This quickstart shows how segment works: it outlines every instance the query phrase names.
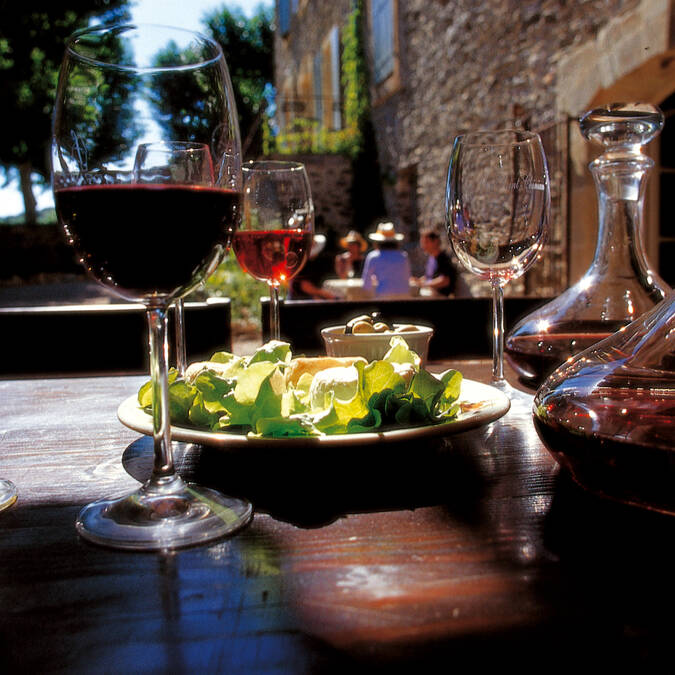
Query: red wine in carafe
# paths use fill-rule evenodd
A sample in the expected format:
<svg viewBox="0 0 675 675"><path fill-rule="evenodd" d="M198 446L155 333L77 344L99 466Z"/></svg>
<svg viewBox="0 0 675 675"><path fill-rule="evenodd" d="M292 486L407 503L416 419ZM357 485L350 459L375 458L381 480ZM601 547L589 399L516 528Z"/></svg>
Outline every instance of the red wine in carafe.
<svg viewBox="0 0 675 675"><path fill-rule="evenodd" d="M604 380L591 397L578 400L566 394L544 396L534 418L536 428L543 441L562 465L567 467L578 482L590 490L611 498L657 510L675 514L675 385L670 374L663 382L642 387L636 377L611 377Z"/></svg>
<svg viewBox="0 0 675 675"><path fill-rule="evenodd" d="M624 326L626 322L610 322L606 323L598 321L589 326L589 322L583 322L583 327L571 325L557 327L556 333L543 333L539 335L513 335L508 337L505 343L505 354L509 362L521 379L533 385L538 385L552 372L569 358L611 335Z"/></svg>

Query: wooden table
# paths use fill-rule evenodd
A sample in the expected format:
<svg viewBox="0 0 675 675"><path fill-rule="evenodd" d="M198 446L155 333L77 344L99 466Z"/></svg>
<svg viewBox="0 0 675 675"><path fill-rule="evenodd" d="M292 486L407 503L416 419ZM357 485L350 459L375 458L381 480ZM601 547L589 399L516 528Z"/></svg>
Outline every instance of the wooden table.
<svg viewBox="0 0 675 675"><path fill-rule="evenodd" d="M596 664L604 669L620 666L672 667L674 519L597 499L563 477L535 435L527 405L516 405L503 419L485 428L438 441L315 453L224 452L187 446L179 464L184 475L231 493L250 497L257 509L252 525L231 539L170 554L127 553L93 546L77 538L73 523L79 509L90 500L127 491L150 472L150 444L116 420L117 404L136 391L143 377L0 381L2 416L0 475L13 481L21 492L17 504L0 515L0 672L165 672L178 673L451 672L454 667L513 666L533 670ZM488 381L488 361L460 362L466 377Z"/></svg>

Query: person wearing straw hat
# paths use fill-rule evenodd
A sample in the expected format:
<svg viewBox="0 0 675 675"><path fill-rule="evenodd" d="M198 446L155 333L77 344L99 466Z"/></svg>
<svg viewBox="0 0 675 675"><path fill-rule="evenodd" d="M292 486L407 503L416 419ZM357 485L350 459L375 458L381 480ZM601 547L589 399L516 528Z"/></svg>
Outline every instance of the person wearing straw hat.
<svg viewBox="0 0 675 675"><path fill-rule="evenodd" d="M406 253L400 249L400 243L404 238L403 234L396 232L393 222L381 222L374 233L369 233L368 238L375 244L375 249L366 256L362 275L364 290L374 292L376 296L410 296L409 281L411 274L410 262Z"/></svg>
<svg viewBox="0 0 675 675"><path fill-rule="evenodd" d="M341 238L339 242L341 247L347 251L337 255L335 259L335 271L338 277L344 279L349 278L360 277L362 272L366 252L368 248L368 243L360 233L352 229L346 236Z"/></svg>

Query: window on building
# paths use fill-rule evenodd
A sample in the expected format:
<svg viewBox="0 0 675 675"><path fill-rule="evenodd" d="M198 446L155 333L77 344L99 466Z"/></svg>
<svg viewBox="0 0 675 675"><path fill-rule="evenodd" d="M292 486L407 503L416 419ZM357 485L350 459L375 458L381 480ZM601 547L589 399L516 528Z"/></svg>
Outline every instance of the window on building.
<svg viewBox="0 0 675 675"><path fill-rule="evenodd" d="M323 123L324 112L323 105L322 76L322 54L320 50L314 57L313 68L314 109L314 118L320 122L318 123Z"/></svg>
<svg viewBox="0 0 675 675"><path fill-rule="evenodd" d="M295 117L310 118L315 114L315 109L313 103L314 99L314 87L313 83L314 67L314 60L309 53L302 60L298 72L297 88L298 98L297 104L294 107Z"/></svg>
<svg viewBox="0 0 675 675"><path fill-rule="evenodd" d="M292 77L288 77L283 83L280 89L278 98L280 115L279 116L279 122L282 129L286 129L293 117L293 112L295 100L295 89L294 82Z"/></svg>
<svg viewBox="0 0 675 675"><path fill-rule="evenodd" d="M374 80L376 84L383 82L394 72L394 13L393 0L371 0L370 6L371 10L371 23L373 46L374 70Z"/></svg>
<svg viewBox="0 0 675 675"><path fill-rule="evenodd" d="M341 101L341 88L340 76L341 72L340 53L340 45L339 32L336 25L331 30L329 40L330 40L331 66L331 95L332 117L332 125L334 129L340 129L342 126Z"/></svg>
<svg viewBox="0 0 675 675"><path fill-rule="evenodd" d="M280 32L282 36L287 35L290 29L291 9L291 0L278 0L278 23Z"/></svg>
<svg viewBox="0 0 675 675"><path fill-rule="evenodd" d="M326 129L340 129L342 125L340 78L340 52L339 31L335 25L329 32L323 41L319 50L315 55L313 59L312 77L314 118Z"/></svg>

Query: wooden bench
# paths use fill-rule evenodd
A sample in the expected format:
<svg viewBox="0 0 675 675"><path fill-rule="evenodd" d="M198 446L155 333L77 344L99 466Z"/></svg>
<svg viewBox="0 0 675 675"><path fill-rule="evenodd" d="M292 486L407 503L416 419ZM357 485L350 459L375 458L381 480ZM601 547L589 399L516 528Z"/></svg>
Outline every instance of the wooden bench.
<svg viewBox="0 0 675 675"><path fill-rule="evenodd" d="M292 300L282 301L280 307L280 336L291 343L295 353L317 354L325 351L320 329L328 326L339 325L358 315L379 311L386 322L426 324L433 326L435 331L430 343L429 359L437 359L460 356L467 357L484 357L492 353L492 311L490 298L417 298L408 299L344 301L320 300ZM537 307L549 301L549 298L509 297L505 299L505 323L507 331L521 318ZM265 341L270 339L269 310L269 298L262 298L262 334Z"/></svg>
<svg viewBox="0 0 675 675"><path fill-rule="evenodd" d="M0 307L0 333L2 337L2 356L0 360L0 376L125 373L149 373L148 332L144 305L120 302L120 304L85 304ZM208 358L215 350L232 350L231 323L231 307L229 299L213 298L203 302L189 302L185 304L186 349L189 362ZM175 364L173 318L171 310L169 320L170 364Z"/></svg>

